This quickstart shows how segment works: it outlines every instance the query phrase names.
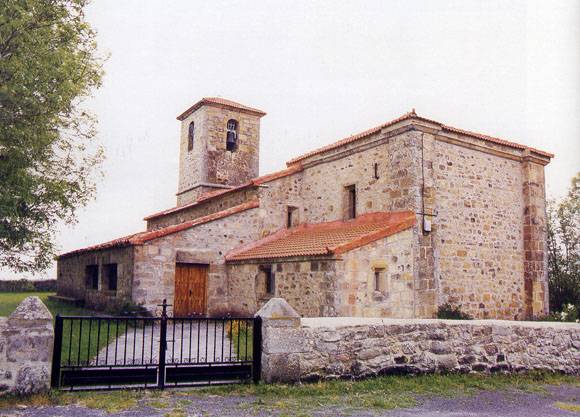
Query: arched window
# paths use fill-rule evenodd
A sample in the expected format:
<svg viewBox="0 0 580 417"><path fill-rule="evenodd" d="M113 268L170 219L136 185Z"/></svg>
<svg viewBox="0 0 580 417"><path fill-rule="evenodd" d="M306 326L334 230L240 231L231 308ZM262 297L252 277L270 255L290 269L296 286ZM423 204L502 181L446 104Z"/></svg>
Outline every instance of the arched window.
<svg viewBox="0 0 580 417"><path fill-rule="evenodd" d="M193 149L194 137L195 128L194 126L194 122L192 122L189 124L188 133L188 151L190 151Z"/></svg>
<svg viewBox="0 0 580 417"><path fill-rule="evenodd" d="M237 149L238 141L238 122L234 119L230 119L227 123L226 149L233 152Z"/></svg>

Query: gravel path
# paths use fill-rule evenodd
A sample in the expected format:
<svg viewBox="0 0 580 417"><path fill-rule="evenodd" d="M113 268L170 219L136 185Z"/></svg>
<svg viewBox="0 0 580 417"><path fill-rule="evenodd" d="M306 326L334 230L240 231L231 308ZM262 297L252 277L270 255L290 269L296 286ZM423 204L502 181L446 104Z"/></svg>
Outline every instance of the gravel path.
<svg viewBox="0 0 580 417"><path fill-rule="evenodd" d="M429 416L448 417L551 417L579 416L579 412L566 411L555 406L557 402L580 405L580 387L565 385L548 387L548 393L498 392L481 392L473 396L461 396L454 398L442 398L438 397L422 399L420 406L408 409L391 410L359 409L319 406L298 411L276 408L276 404L266 404L259 399L252 397L204 395L200 396L183 391L167 391L160 397L145 398L133 409L113 414L109 414L102 410L73 406L0 410L0 416L21 417L103 417L107 416L130 417L160 417L164 416L179 417L226 417L307 416L318 417L325 416L344 417L348 416L367 417L425 417Z"/></svg>

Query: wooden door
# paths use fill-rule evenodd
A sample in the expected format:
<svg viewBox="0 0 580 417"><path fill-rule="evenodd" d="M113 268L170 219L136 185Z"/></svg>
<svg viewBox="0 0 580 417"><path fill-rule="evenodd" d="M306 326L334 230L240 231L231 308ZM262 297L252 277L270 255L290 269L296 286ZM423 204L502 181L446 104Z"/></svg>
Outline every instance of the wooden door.
<svg viewBox="0 0 580 417"><path fill-rule="evenodd" d="M208 265L194 264L178 264L176 266L175 278L174 311L174 315L179 317L195 315L204 315L206 312L206 296L208 269Z"/></svg>

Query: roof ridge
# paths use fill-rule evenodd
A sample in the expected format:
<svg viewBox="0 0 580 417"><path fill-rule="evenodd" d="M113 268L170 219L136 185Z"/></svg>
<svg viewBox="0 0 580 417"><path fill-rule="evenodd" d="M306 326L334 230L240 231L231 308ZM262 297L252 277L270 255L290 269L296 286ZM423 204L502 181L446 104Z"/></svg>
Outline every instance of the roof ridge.
<svg viewBox="0 0 580 417"><path fill-rule="evenodd" d="M288 176L301 171L303 168L301 164L295 164L291 167L290 167L254 178L240 185L227 189L213 191L206 193L201 196L195 201L182 206L178 206L151 214L145 217L144 220L148 220L170 214L190 208L219 196L232 192L238 191L244 188L254 186L258 186L283 177Z"/></svg>
<svg viewBox="0 0 580 417"><path fill-rule="evenodd" d="M95 250L109 249L107 248L141 245L149 241L153 240L206 223L217 220L251 209L259 207L259 199L254 199L233 207L188 221L154 230L138 232L124 237L111 240L100 244L94 245L64 253L58 256L58 259Z"/></svg>
<svg viewBox="0 0 580 417"><path fill-rule="evenodd" d="M267 114L266 112L231 100L218 97L203 97L202 99L196 102L186 110L177 116L177 120L183 120L199 108L204 105L209 104L215 104L232 108L245 112L251 113L257 115L261 117Z"/></svg>
<svg viewBox="0 0 580 417"><path fill-rule="evenodd" d="M554 154L508 140L488 135L467 130L453 127L429 118L419 116L414 108L409 112L405 113L401 116L364 131L349 136L334 142L298 156L287 161L287 166L290 166L307 158L322 153L359 140L371 135L385 128L409 119L415 119L420 120L438 125L441 129L463 134L502 145L519 149L529 149L539 154L550 158L554 158Z"/></svg>

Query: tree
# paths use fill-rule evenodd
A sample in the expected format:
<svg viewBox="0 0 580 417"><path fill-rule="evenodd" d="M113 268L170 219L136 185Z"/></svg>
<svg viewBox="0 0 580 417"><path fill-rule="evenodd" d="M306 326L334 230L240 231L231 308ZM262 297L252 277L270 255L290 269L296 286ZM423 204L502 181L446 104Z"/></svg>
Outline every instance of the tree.
<svg viewBox="0 0 580 417"><path fill-rule="evenodd" d="M96 177L100 174L99 167L102 157L102 149L94 140L96 133L96 119L88 112L83 110L82 104L101 83L103 59L96 52L95 32L85 20L84 11L88 0L0 0L0 266L17 271L39 271L48 267L55 253L55 228L60 222L70 223L75 221L77 209L87 203L94 195Z"/></svg>
<svg viewBox="0 0 580 417"><path fill-rule="evenodd" d="M561 311L564 305L571 304L576 307L576 311L580 311L580 171L572 180L568 195L558 203L551 200L548 204L548 262L550 305L553 311Z"/></svg>

